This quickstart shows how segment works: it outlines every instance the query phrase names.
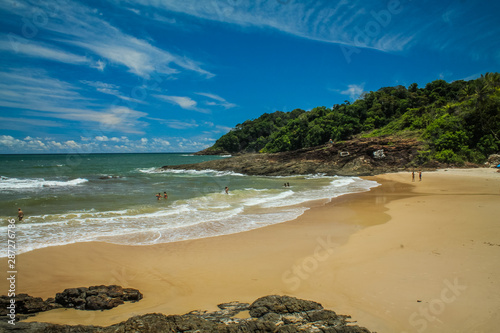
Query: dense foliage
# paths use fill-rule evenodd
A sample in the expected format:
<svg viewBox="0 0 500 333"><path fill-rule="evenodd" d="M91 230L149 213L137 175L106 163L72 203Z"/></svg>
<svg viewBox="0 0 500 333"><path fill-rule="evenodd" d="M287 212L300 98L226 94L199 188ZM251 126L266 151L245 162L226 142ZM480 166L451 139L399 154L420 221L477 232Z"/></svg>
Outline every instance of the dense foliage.
<svg viewBox="0 0 500 333"><path fill-rule="evenodd" d="M356 135L371 136L383 136L387 135L413 137L419 138L427 143L428 150L421 152L420 162L431 159L449 163L482 162L488 155L500 151L500 73L488 73L475 80L467 81L460 80L449 83L443 80L437 80L427 84L424 88L419 88L415 82L407 88L403 86L385 87L373 92L366 93L353 103L335 104L331 109L323 106L315 108L307 112L299 109L286 113L279 111L239 124L231 131L220 138L211 149L222 149L230 153L241 152L275 152L292 150L324 144L331 139L335 141L347 140Z"/></svg>

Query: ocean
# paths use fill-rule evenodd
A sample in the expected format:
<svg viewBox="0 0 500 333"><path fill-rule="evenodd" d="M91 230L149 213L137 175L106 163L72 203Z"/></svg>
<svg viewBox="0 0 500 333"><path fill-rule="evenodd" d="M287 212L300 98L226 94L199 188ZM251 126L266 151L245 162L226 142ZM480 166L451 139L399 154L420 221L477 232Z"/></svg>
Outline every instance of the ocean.
<svg viewBox="0 0 500 333"><path fill-rule="evenodd" d="M283 177L249 176L231 172L183 170L161 170L161 166L196 163L209 160L227 158L219 156L197 156L190 154L108 154L0 155L0 244L7 244L7 227L9 219L16 218L16 250L17 254L45 247L81 242L100 241L118 244L145 245L208 237L240 232L292 220L305 212L312 201L328 202L333 198L344 194L366 191L379 184L356 177L325 176L320 174ZM26 214L22 222L17 222L18 207ZM7 257L7 245L0 248L0 257ZM156 194L167 192L168 199L157 200ZM223 189L227 186L229 190L227 195Z"/></svg>

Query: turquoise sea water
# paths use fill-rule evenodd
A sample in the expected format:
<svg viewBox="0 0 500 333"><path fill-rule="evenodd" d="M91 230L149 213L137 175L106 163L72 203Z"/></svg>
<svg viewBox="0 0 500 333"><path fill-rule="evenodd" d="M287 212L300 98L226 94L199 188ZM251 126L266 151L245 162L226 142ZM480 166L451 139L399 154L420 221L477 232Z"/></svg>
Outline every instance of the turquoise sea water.
<svg viewBox="0 0 500 333"><path fill-rule="evenodd" d="M316 200L327 200L346 193L365 191L378 184L355 177L329 177L321 175L307 175L288 177L270 177L248 176L230 172L182 170L160 170L161 166L194 163L227 157L213 156L196 156L189 154L104 154L62 155L0 155L0 242L6 245L8 219L17 217L17 209L21 208L26 215L22 222L16 222L18 253L44 247L89 241L103 241L120 244L149 244L207 237L239 232L294 219L307 209L306 203ZM155 194L166 191L169 199L156 200ZM0 257L6 257L6 247L2 247ZM229 195L224 192L225 186L229 186ZM290 183L290 187L284 187L283 183Z"/></svg>

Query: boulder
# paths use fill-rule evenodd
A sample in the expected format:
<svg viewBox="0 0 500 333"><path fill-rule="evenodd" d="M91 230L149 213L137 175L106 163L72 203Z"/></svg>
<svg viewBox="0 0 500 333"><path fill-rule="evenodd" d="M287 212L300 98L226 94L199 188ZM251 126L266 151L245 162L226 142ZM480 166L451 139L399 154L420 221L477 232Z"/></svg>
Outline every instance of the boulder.
<svg viewBox="0 0 500 333"><path fill-rule="evenodd" d="M494 167L493 168L500 164L500 154L493 154L489 156L487 161L485 164L490 167Z"/></svg>
<svg viewBox="0 0 500 333"><path fill-rule="evenodd" d="M7 305L8 307L11 303L12 298L15 302L15 310L16 314L33 314L39 312L50 310L58 307L60 307L54 304L53 299L49 299L46 301L39 297L35 297L25 294L17 294L15 298L13 298L6 296L0 296L0 316L5 316L8 312Z"/></svg>
<svg viewBox="0 0 500 333"><path fill-rule="evenodd" d="M257 299L255 302L250 305L250 316L257 318L261 317L268 313L285 314L290 314L310 311L315 310L320 310L324 308L320 304L312 301L303 300L288 296L282 296L272 295Z"/></svg>
<svg viewBox="0 0 500 333"><path fill-rule="evenodd" d="M139 291L131 288L125 288L115 285L106 286L102 285L98 286L92 286L88 288L84 287L78 288L72 288L66 289L61 293L56 294L55 302L67 308L74 308L82 310L104 310L113 308L127 301L135 302L140 300L143 296Z"/></svg>

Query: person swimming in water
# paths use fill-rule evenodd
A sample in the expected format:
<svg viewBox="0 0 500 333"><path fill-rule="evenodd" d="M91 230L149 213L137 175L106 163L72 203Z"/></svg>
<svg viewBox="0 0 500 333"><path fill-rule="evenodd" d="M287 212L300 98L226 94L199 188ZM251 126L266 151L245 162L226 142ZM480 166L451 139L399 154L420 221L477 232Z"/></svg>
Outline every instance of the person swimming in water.
<svg viewBox="0 0 500 333"><path fill-rule="evenodd" d="M164 192L164 196L163 194L164 199L168 199L168 196L166 192Z"/></svg>
<svg viewBox="0 0 500 333"><path fill-rule="evenodd" d="M161 195L159 192L156 196L158 201L159 200L161 199Z"/></svg>

